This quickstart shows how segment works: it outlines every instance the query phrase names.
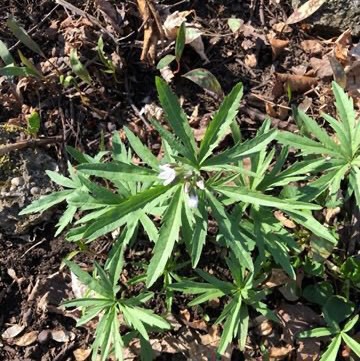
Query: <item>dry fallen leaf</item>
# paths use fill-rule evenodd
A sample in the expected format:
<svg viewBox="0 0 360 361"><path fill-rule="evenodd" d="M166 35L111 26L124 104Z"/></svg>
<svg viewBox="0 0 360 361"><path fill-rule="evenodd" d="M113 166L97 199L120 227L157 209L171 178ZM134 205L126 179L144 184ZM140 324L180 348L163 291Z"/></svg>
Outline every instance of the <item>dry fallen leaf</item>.
<svg viewBox="0 0 360 361"><path fill-rule="evenodd" d="M256 328L256 331L258 335L263 336L267 336L271 334L273 330L273 327L271 321L267 320L265 320L259 324Z"/></svg>
<svg viewBox="0 0 360 361"><path fill-rule="evenodd" d="M277 32L280 33L290 33L292 32L292 28L290 26L283 22L280 22L273 25L272 24L272 29Z"/></svg>
<svg viewBox="0 0 360 361"><path fill-rule="evenodd" d="M335 47L334 51L336 59L341 63L344 65L347 65L349 61L349 49L352 43L352 37L351 30L349 29L344 32L339 36L335 42Z"/></svg>
<svg viewBox="0 0 360 361"><path fill-rule="evenodd" d="M255 68L257 65L257 59L255 54L247 54L244 61L245 65L251 68Z"/></svg>
<svg viewBox="0 0 360 361"><path fill-rule="evenodd" d="M296 224L291 220L284 215L281 211L275 211L274 214L275 218L280 221L280 223L286 227L287 228L293 229L296 228Z"/></svg>
<svg viewBox="0 0 360 361"><path fill-rule="evenodd" d="M18 346L23 347L28 346L36 342L39 331L32 331L30 332L25 334L19 338L14 341L14 344Z"/></svg>
<svg viewBox="0 0 360 361"><path fill-rule="evenodd" d="M317 54L321 54L323 49L322 45L321 44L318 40L305 40L301 42L301 46L303 50L307 53L315 55Z"/></svg>
<svg viewBox="0 0 360 361"><path fill-rule="evenodd" d="M310 60L311 67L313 68L315 72L317 77L321 79L325 79L330 78L333 76L333 71L328 57L324 57L321 59L313 57Z"/></svg>
<svg viewBox="0 0 360 361"><path fill-rule="evenodd" d="M272 50L272 56L273 60L276 60L283 51L285 50L289 43L289 40L283 40L275 38L269 38L269 42L271 46Z"/></svg>
<svg viewBox="0 0 360 361"><path fill-rule="evenodd" d="M51 333L52 339L57 342L62 343L69 342L69 341L74 339L75 338L75 334L71 332L64 330L52 330Z"/></svg>
<svg viewBox="0 0 360 361"><path fill-rule="evenodd" d="M159 39L164 40L164 33L160 19L159 15L152 0L137 0L139 11L143 20L144 30L144 36L143 47L141 57L141 61L146 61L150 63L154 65L156 57L157 43Z"/></svg>
<svg viewBox="0 0 360 361"><path fill-rule="evenodd" d="M273 268L271 272L270 278L265 282L264 286L270 288L281 286L289 281L289 276L285 273L283 269L281 269Z"/></svg>
<svg viewBox="0 0 360 361"><path fill-rule="evenodd" d="M4 331L1 336L2 336L3 339L7 339L16 337L18 335L24 330L25 326L24 325L20 325L14 324L16 325L11 326Z"/></svg>
<svg viewBox="0 0 360 361"><path fill-rule="evenodd" d="M84 349L80 348L76 350L73 353L76 361L83 361L87 360L91 353L91 349Z"/></svg>
<svg viewBox="0 0 360 361"><path fill-rule="evenodd" d="M287 19L286 24L294 24L299 22L307 18L320 8L327 0L308 0L307 2L302 5L292 13L290 17Z"/></svg>
<svg viewBox="0 0 360 361"><path fill-rule="evenodd" d="M288 346L280 347L271 347L269 351L269 355L270 361L276 361L285 359L288 355L292 352L293 348L291 345L286 345Z"/></svg>
<svg viewBox="0 0 360 361"><path fill-rule="evenodd" d="M288 86L289 86L292 92L295 92L302 93L310 89L318 84L318 79L313 77L303 76L288 74L275 73L276 78L281 81L284 85L285 92Z"/></svg>

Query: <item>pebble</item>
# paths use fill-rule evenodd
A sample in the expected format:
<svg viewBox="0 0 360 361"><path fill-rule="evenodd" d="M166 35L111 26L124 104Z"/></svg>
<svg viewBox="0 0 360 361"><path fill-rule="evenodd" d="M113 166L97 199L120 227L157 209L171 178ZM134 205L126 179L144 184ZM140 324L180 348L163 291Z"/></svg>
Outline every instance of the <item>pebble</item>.
<svg viewBox="0 0 360 361"><path fill-rule="evenodd" d="M16 187L20 186L24 184L24 181L23 177L15 177L11 179L11 185Z"/></svg>
<svg viewBox="0 0 360 361"><path fill-rule="evenodd" d="M34 196L39 194L40 192L40 188L38 187L33 187L30 189L30 193Z"/></svg>

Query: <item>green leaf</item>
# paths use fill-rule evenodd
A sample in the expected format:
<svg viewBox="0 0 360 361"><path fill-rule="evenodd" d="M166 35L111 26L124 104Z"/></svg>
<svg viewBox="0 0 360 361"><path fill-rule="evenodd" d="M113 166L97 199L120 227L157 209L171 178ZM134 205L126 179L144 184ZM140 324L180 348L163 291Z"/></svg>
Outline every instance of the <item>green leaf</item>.
<svg viewBox="0 0 360 361"><path fill-rule="evenodd" d="M354 309L354 304L348 301L343 297L335 295L329 298L326 302L323 307L323 313L326 320L329 323L336 322L334 323L338 324L346 319L353 313Z"/></svg>
<svg viewBox="0 0 360 361"><path fill-rule="evenodd" d="M238 295L236 298L234 298L231 302L233 305L229 314L223 327L223 333L222 333L217 352L221 355L225 353L227 346L232 342L237 325L236 322L238 319L241 306L242 302L241 303L241 299Z"/></svg>
<svg viewBox="0 0 360 361"><path fill-rule="evenodd" d="M333 334L332 330L328 328L323 327L319 327L311 330L303 331L299 333L298 332L297 338L303 338L322 337L329 336Z"/></svg>
<svg viewBox="0 0 360 361"><path fill-rule="evenodd" d="M5 76L33 76L33 74L25 67L19 67L11 64L1 68L0 69L0 75Z"/></svg>
<svg viewBox="0 0 360 361"><path fill-rule="evenodd" d="M54 171L47 170L45 171L49 178L55 183L59 185L67 188L71 188L73 189L78 187L78 185L72 180Z"/></svg>
<svg viewBox="0 0 360 361"><path fill-rule="evenodd" d="M274 128L268 132L245 142L236 144L235 146L217 155L211 157L205 160L202 164L202 168L209 167L217 165L233 163L238 161L265 148L271 141L275 139L277 132Z"/></svg>
<svg viewBox="0 0 360 361"><path fill-rule="evenodd" d="M190 71L183 75L183 76L196 84L205 90L212 94L214 94L219 97L222 97L224 93L219 82L215 76L209 71L205 69L201 68L197 68Z"/></svg>
<svg viewBox="0 0 360 361"><path fill-rule="evenodd" d="M70 64L72 69L77 76L83 81L87 84L90 85L92 80L89 73L85 67L81 62L78 56L77 51L76 49L72 49L70 53Z"/></svg>
<svg viewBox="0 0 360 361"><path fill-rule="evenodd" d="M355 121L356 116L355 112L352 98L348 96L340 86L334 81L332 83L332 89L336 100L335 104L340 118L344 127L349 143L347 144L341 144L345 147L349 146L352 151L353 156L356 150L354 146L355 145L354 140L353 133L355 129L356 122Z"/></svg>
<svg viewBox="0 0 360 361"><path fill-rule="evenodd" d="M227 244L232 250L240 262L251 271L254 269L253 263L251 257L249 253L242 243L243 239L239 233L238 226L232 223L230 218L222 205L211 193L207 191L207 199L213 215L217 222L220 232L224 237Z"/></svg>
<svg viewBox="0 0 360 361"><path fill-rule="evenodd" d="M201 143L199 154L199 160L200 164L204 162L206 158L210 156L212 152L218 145L225 135L229 129L231 124L235 118L239 107L243 92L243 87L241 83L238 83L232 90L230 94L226 96L219 109L213 118L208 127L206 131L203 139Z"/></svg>
<svg viewBox="0 0 360 361"><path fill-rule="evenodd" d="M302 296L307 300L310 302L320 305L324 305L329 297L331 297L334 293L333 287L332 287L331 283L326 281L322 281L314 285L309 285L304 288Z"/></svg>
<svg viewBox="0 0 360 361"><path fill-rule="evenodd" d="M144 146L138 137L136 137L134 133L130 131L130 129L126 127L124 127L125 132L128 140L131 146L135 152L140 158L141 159L152 168L154 169L158 169L159 163L158 159L152 154L148 147Z"/></svg>
<svg viewBox="0 0 360 361"><path fill-rule="evenodd" d="M15 37L31 50L40 55L44 58L45 56L38 44L34 41L22 27L18 25L16 21L13 17L9 17L6 23L11 32L15 35Z"/></svg>
<svg viewBox="0 0 360 361"><path fill-rule="evenodd" d="M170 324L165 320L161 317L153 313L153 311L142 308L137 307L133 307L132 309L137 318L143 323L144 323L150 326L155 327L162 329L170 329Z"/></svg>
<svg viewBox="0 0 360 361"><path fill-rule="evenodd" d="M350 257L346 259L346 260L341 266L340 270L343 276L348 279L352 281L355 284L360 284L360 259L359 259L355 257Z"/></svg>
<svg viewBox="0 0 360 361"><path fill-rule="evenodd" d="M117 162L103 163L90 163L80 164L77 169L86 174L104 178L109 179L110 181L114 180L135 181L139 180L144 181L152 181L157 180L158 172L145 167L141 167L116 161Z"/></svg>
<svg viewBox="0 0 360 361"><path fill-rule="evenodd" d="M42 212L56 204L57 204L65 200L73 191L71 190L66 190L64 191L54 192L54 193L47 195L41 197L33 202L19 213L19 215L23 215L27 214L32 213Z"/></svg>
<svg viewBox="0 0 360 361"><path fill-rule="evenodd" d="M322 356L320 360L321 361L336 361L338 352L341 345L341 335L339 334L333 339L327 349Z"/></svg>
<svg viewBox="0 0 360 361"><path fill-rule="evenodd" d="M15 63L15 61L9 51L6 45L3 41L0 40L0 58L4 61L5 65L10 65Z"/></svg>
<svg viewBox="0 0 360 361"><path fill-rule="evenodd" d="M326 154L336 157L340 156L338 152L331 150L323 146L321 143L306 137L284 131L278 133L276 138L281 144L286 145L300 149L301 149L304 154Z"/></svg>
<svg viewBox="0 0 360 361"><path fill-rule="evenodd" d="M196 157L195 152L197 148L192 130L188 122L187 116L181 108L178 100L174 93L170 89L170 88L162 78L156 77L156 85L159 98L161 104L163 108L166 115L167 120L171 126L174 132L184 145L186 149L183 149L182 154L186 155L191 161L196 162Z"/></svg>
<svg viewBox="0 0 360 361"><path fill-rule="evenodd" d="M64 230L66 226L72 222L74 216L75 216L77 209L77 207L73 206L68 206L67 210L66 210L60 218L57 224L56 223L57 230L54 236L56 237L57 236Z"/></svg>
<svg viewBox="0 0 360 361"><path fill-rule="evenodd" d="M173 55L169 54L167 55L165 55L158 63L156 68L159 70L163 69L176 59L177 58Z"/></svg>
<svg viewBox="0 0 360 361"><path fill-rule="evenodd" d="M18 50L18 52L20 59L23 64L27 69L29 73L38 78L42 79L46 78L44 76L35 66L30 60L26 58L20 50Z"/></svg>
<svg viewBox="0 0 360 361"><path fill-rule="evenodd" d="M269 251L273 257L275 262L280 265L283 269L289 276L290 278L294 280L296 279L296 275L293 267L292 266L289 256L289 250L283 243L278 241L275 239L270 239L269 242L266 242L266 247Z"/></svg>
<svg viewBox="0 0 360 361"><path fill-rule="evenodd" d="M181 222L181 211L183 203L183 190L182 186L179 186L173 197L163 219L163 223L160 230L158 239L154 249L154 254L150 262L147 272L147 279L146 284L148 288L160 277L173 250L175 243L178 239Z"/></svg>
<svg viewBox="0 0 360 361"><path fill-rule="evenodd" d="M239 318L240 318L239 331L239 348L241 352L245 349L248 332L249 325L249 321L248 306L244 303L243 302L240 309L240 313Z"/></svg>
<svg viewBox="0 0 360 361"><path fill-rule="evenodd" d="M34 111L27 117L27 130L30 135L36 136L40 129L40 124L41 120L39 115L38 112Z"/></svg>
<svg viewBox="0 0 360 361"><path fill-rule="evenodd" d="M70 269L79 279L81 283L82 283L90 289L95 292L102 296L110 298L110 299L114 297L112 290L104 286L97 280L92 277L86 272L81 269L77 264L68 260L64 259L63 261Z"/></svg>
<svg viewBox="0 0 360 361"><path fill-rule="evenodd" d="M341 153L341 147L332 140L332 139L323 128L322 128L311 118L305 114L302 110L298 109L295 112L294 116L302 122L308 131L314 135L324 146L330 150L340 153Z"/></svg>
<svg viewBox="0 0 360 361"><path fill-rule="evenodd" d="M349 336L345 333L342 333L342 338L349 348L359 357L360 357L360 344L355 340Z"/></svg>
<svg viewBox="0 0 360 361"><path fill-rule="evenodd" d="M337 239L332 235L328 229L314 218L312 214L304 211L296 210L289 211L285 210L286 214L290 216L295 222L302 225L306 228L311 231L316 235L329 241L334 244L337 244Z"/></svg>
<svg viewBox="0 0 360 361"><path fill-rule="evenodd" d="M241 27L244 23L245 22L241 19L237 18L229 18L227 21L227 23L230 29L233 33L236 33Z"/></svg>
<svg viewBox="0 0 360 361"><path fill-rule="evenodd" d="M355 326L359 319L359 315L357 315L352 318L345 324L343 328L343 332L348 332Z"/></svg>
<svg viewBox="0 0 360 361"><path fill-rule="evenodd" d="M185 44L186 36L186 31L185 22L182 22L182 23L179 28L177 34L175 46L175 56L178 63L180 62L184 48Z"/></svg>
<svg viewBox="0 0 360 361"><path fill-rule="evenodd" d="M124 222L123 217L146 206L150 202L154 200L164 194L167 190L171 188L170 186L156 186L130 197L126 199L116 207L111 207L111 209L101 216L85 230L84 238L94 239L112 231L118 227Z"/></svg>
<svg viewBox="0 0 360 361"><path fill-rule="evenodd" d="M231 202L240 202L249 203L254 205L270 207L276 208L284 210L317 210L322 208L320 206L313 204L291 200L285 200L268 195L266 195L260 192L250 190L246 187L222 186L213 187L214 190L219 192L225 195L230 198Z"/></svg>

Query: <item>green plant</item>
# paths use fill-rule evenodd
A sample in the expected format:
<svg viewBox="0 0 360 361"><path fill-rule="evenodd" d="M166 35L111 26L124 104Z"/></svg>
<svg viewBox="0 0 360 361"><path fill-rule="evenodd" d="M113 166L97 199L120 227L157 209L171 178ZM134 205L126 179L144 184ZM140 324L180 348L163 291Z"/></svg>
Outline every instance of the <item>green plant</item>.
<svg viewBox="0 0 360 361"><path fill-rule="evenodd" d="M360 207L360 123L357 119L352 100L339 85L333 82L332 86L334 94L336 100L335 104L337 109L339 120L336 119L326 114L321 114L335 133L334 137L329 136L326 131L317 124L318 123L300 110L296 111L295 116L302 129L302 136L288 132L283 132L279 133L277 138L280 143L300 149L303 155L308 157L314 161L322 161L323 164L321 170L324 174L307 186L308 194L304 197L309 200L314 199L322 193L327 192L329 199L329 206L334 206L339 204L339 194L342 181L346 178L346 199L354 195L358 207Z"/></svg>
<svg viewBox="0 0 360 361"><path fill-rule="evenodd" d="M338 155L334 160L326 158L325 145L305 137L271 129L268 119L264 122L253 138L243 140L236 119L242 95L242 84L237 84L225 98L211 120L200 143L196 142L192 130L176 96L161 78L156 78L156 86L169 128L154 120L150 122L161 137L162 147L158 155L154 155L129 128L125 128L127 144L121 141L118 132L113 135L111 152L101 151L93 158L68 146L68 151L78 166L68 165L69 178L54 172L48 172L49 178L65 189L40 198L23 210L21 214L41 212L63 201L67 202L67 208L57 224L57 235L72 224L66 236L69 241L76 242L82 250L87 250L87 243L119 230L119 236L115 238L103 269L96 264L93 279L100 277L101 284L110 277L113 289L105 312L123 312L123 295L118 297L118 282L123 263L119 255L126 249L135 247L140 239L146 238L153 250L150 262L143 261L140 268L147 273L138 275L131 280L132 284L143 282L147 288L153 287L165 293L166 310L171 311L175 290L199 295L190 305L198 304L216 297L223 297L229 301L216 322L225 324L218 353L222 353L235 336L240 339L240 346L244 347L247 332L248 306L276 320L265 304L266 294L262 282L274 264L279 264L294 282L298 265L304 264L312 276L321 274L316 269L320 261L306 254L302 259L303 246L309 236L320 249L326 241L333 249L337 242L336 233L319 222L311 212L323 209L321 205L309 202L320 201L319 196L327 190L335 170L340 171L339 165L345 159ZM217 279L198 268L205 245L212 244L225 250L228 256L226 262L234 282ZM316 149L316 156L310 156L302 149L306 159L289 162L289 145L304 145L309 153ZM185 268L189 263L207 283L203 283L183 278L182 272L193 272ZM302 115L319 139L331 139L315 122ZM108 355L111 345L100 347L105 341L97 334L95 348ZM280 211L293 225L291 229L286 228L277 218L274 211ZM66 262L83 282L90 283L73 263ZM209 221L214 222L217 232L216 237L208 232ZM324 284L322 289L333 299L333 290ZM179 256L177 245L188 251L189 259L183 253ZM111 331L119 333L119 325L112 323ZM358 148L356 148L355 163L350 167L358 167ZM143 336L138 325L126 322ZM101 325L105 324L103 313L99 311ZM113 336L112 342L120 344L119 336ZM313 177L321 172L325 174L313 182ZM351 102L348 98L338 94L343 102ZM231 134L226 143L221 144L225 137ZM274 143L277 138L284 146ZM343 273L350 274L344 266ZM81 216L73 221L76 213ZM305 297L312 296L310 290ZM119 348L116 355L120 357Z"/></svg>
<svg viewBox="0 0 360 361"><path fill-rule="evenodd" d="M86 297L68 301L64 303L65 307L82 307L82 317L77 321L77 326L83 325L96 317L99 317L99 322L96 329L95 335L95 339L92 345L92 360L99 360L98 353L101 352L101 361L106 361L110 353L114 354L118 361L123 359L123 348L133 337L140 337L143 351L141 355L142 360L151 360L152 356L147 353L150 348L148 332L165 330L170 328L169 323L159 316L155 315L151 310L146 309L140 306L153 297L152 292L144 292L130 298L125 298L123 294L124 292L118 284L118 280L124 263L123 258L123 247L117 248L112 257L106 265L106 271L95 262L94 274L91 276L74 263L66 260L64 262L81 282L88 287L90 294ZM122 337L119 332L120 324L119 316L123 316L124 324L133 331Z"/></svg>
<svg viewBox="0 0 360 361"><path fill-rule="evenodd" d="M180 291L186 294L192 294L198 296L190 302L188 306L195 306L208 301L224 297L228 298L228 302L214 324L224 323L224 329L219 343L218 354L222 355L225 351L227 347L232 341L234 337L238 338L240 351L245 348L249 324L249 306L273 321L278 322L276 315L271 311L267 307L261 300L266 297L266 293L259 285L264 281L264 277L255 277L253 273L249 273L246 269L231 252L230 256L226 259L226 263L229 268L233 281L232 283L223 281L197 268L196 272L207 283L198 282L190 280L186 280L169 286L173 290Z"/></svg>
<svg viewBox="0 0 360 361"><path fill-rule="evenodd" d="M308 331L304 331L298 334L298 338L319 337L331 337L331 341L326 350L322 355L320 361L335 361L338 359L338 355L341 344L343 342L360 358L360 344L347 334L355 327L359 319L359 314L349 319L342 328L338 325L343 321L350 316L353 310L353 306L345 301L343 298L337 296L333 296L328 299L323 308L323 313L328 326L329 327L319 327Z"/></svg>

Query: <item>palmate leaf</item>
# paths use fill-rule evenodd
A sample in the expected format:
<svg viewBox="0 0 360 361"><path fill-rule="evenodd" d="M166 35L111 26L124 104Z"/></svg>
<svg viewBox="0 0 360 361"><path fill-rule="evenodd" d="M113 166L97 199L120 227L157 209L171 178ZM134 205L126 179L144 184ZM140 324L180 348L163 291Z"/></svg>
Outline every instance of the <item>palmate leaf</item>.
<svg viewBox="0 0 360 361"><path fill-rule="evenodd" d="M196 163L196 149L197 149L193 133L191 128L189 125L188 120L186 115L180 106L179 102L177 98L165 81L158 76L156 79L156 85L160 102L165 112L167 120L169 123L175 134L181 141L185 147L182 152L185 155L193 162Z"/></svg>
<svg viewBox="0 0 360 361"><path fill-rule="evenodd" d="M97 293L98 294L111 299L112 298L114 297L112 286L110 282L106 282L105 284L101 283L97 280L84 271L75 263L65 259L63 261L78 278L79 278L80 282L87 286L89 289Z"/></svg>
<svg viewBox="0 0 360 361"><path fill-rule="evenodd" d="M219 109L208 126L201 144L198 157L199 159L199 163L201 164L210 156L212 152L218 145L225 135L231 124L235 118L239 107L243 92L243 87L241 83L238 83L232 90L230 94L226 96L224 100Z"/></svg>
<svg viewBox="0 0 360 361"><path fill-rule="evenodd" d="M150 287L161 275L164 269L174 247L175 243L178 239L181 222L181 211L183 204L183 190L182 185L179 185L175 193L163 218L163 223L160 230L158 239L155 246L152 259L151 260L147 272L147 282L146 280L147 287Z"/></svg>

